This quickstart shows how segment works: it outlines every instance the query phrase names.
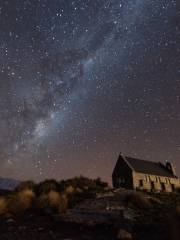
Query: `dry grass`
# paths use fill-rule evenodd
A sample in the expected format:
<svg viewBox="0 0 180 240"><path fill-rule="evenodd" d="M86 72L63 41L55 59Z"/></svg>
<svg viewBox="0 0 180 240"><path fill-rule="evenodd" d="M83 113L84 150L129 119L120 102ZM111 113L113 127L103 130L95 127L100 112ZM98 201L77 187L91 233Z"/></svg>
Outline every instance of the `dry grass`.
<svg viewBox="0 0 180 240"><path fill-rule="evenodd" d="M65 212L67 210L68 206L68 199L66 195L62 195L56 191L52 190L50 192L46 194L42 194L37 198L36 203L37 208L42 209L51 209L56 211L60 213Z"/></svg>
<svg viewBox="0 0 180 240"><path fill-rule="evenodd" d="M32 207L32 203L35 198L35 194L32 190L28 189L18 192L14 193L8 200L8 212L13 213L11 214L17 215L21 214L28 209Z"/></svg>
<svg viewBox="0 0 180 240"><path fill-rule="evenodd" d="M7 201L5 197L0 197L0 215L3 215L7 213Z"/></svg>
<svg viewBox="0 0 180 240"><path fill-rule="evenodd" d="M66 211L68 207L68 199L66 195L67 194L59 194L58 192L54 191L50 191L48 194L48 199L51 207L58 209L58 211L59 213L66 212Z"/></svg>
<svg viewBox="0 0 180 240"><path fill-rule="evenodd" d="M24 181L19 184L16 189L16 191L20 192L21 191L26 190L30 190L34 191L35 185L35 183L34 182L29 180L30 181Z"/></svg>
<svg viewBox="0 0 180 240"><path fill-rule="evenodd" d="M48 194L47 196L50 204L52 207L58 208L61 200L61 196L58 192L51 190Z"/></svg>
<svg viewBox="0 0 180 240"><path fill-rule="evenodd" d="M52 179L41 182L36 184L32 181L24 181L17 187L13 193L11 193L5 197L0 197L0 215L6 214L9 215L18 216L22 214L27 210L37 211L40 210L40 212L50 213L54 212L59 213L66 212L67 209L75 206L76 204L85 199L94 197L97 192L103 189L107 185L99 179L92 180L81 176L75 178L58 182Z"/></svg>
<svg viewBox="0 0 180 240"><path fill-rule="evenodd" d="M48 199L48 195L44 193L42 194L41 195L37 197L36 202L36 207L40 209L43 209L48 207L49 206L48 203L49 203Z"/></svg>
<svg viewBox="0 0 180 240"><path fill-rule="evenodd" d="M59 209L59 213L65 213L67 211L68 207L68 202L69 204L67 196L64 194L63 194L60 199L59 207L58 211Z"/></svg>
<svg viewBox="0 0 180 240"><path fill-rule="evenodd" d="M65 192L67 195L72 194L73 194L77 191L76 190L73 186L69 185L71 186L66 187Z"/></svg>

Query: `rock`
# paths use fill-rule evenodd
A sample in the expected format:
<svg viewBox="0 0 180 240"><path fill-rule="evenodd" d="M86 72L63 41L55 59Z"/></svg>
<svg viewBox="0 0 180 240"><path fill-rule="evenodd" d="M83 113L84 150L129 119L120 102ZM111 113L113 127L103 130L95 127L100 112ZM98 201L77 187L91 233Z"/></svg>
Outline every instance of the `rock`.
<svg viewBox="0 0 180 240"><path fill-rule="evenodd" d="M133 238L132 239L132 234L127 231L123 229L120 229L117 236L117 239L122 240L132 240Z"/></svg>
<svg viewBox="0 0 180 240"><path fill-rule="evenodd" d="M39 226L38 231L43 231L45 229L41 227L40 228Z"/></svg>
<svg viewBox="0 0 180 240"><path fill-rule="evenodd" d="M123 217L128 220L133 221L135 220L138 215L137 215L133 209L127 208L128 209L124 209L123 213Z"/></svg>
<svg viewBox="0 0 180 240"><path fill-rule="evenodd" d="M50 235L54 235L54 233L51 229L49 232Z"/></svg>
<svg viewBox="0 0 180 240"><path fill-rule="evenodd" d="M6 222L9 224L14 223L16 221L14 219L10 218L9 219L8 218Z"/></svg>
<svg viewBox="0 0 180 240"><path fill-rule="evenodd" d="M109 197L114 197L114 193L113 192L110 192L106 193L98 193L96 196L97 199Z"/></svg>
<svg viewBox="0 0 180 240"><path fill-rule="evenodd" d="M19 226L18 229L21 230L25 230L26 228L26 226Z"/></svg>

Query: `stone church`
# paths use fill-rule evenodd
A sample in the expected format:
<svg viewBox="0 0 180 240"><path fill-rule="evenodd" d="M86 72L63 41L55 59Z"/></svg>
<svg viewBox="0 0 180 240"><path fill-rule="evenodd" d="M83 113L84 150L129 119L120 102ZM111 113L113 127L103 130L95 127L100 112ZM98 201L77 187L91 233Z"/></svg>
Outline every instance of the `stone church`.
<svg viewBox="0 0 180 240"><path fill-rule="evenodd" d="M154 191L161 192L159 191L170 192L174 191L180 188L180 179L176 175L175 168L172 163L168 162L164 164L159 162L159 163L155 162L142 160L130 157L125 156L120 154L116 164L112 175L113 187L117 188L121 187L123 188L141 190Z"/></svg>

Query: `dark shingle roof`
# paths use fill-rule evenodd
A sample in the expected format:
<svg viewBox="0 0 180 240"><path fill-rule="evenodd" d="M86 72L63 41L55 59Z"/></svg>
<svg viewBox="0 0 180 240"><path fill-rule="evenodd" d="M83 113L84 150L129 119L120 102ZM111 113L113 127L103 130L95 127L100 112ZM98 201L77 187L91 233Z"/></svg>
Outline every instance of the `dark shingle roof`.
<svg viewBox="0 0 180 240"><path fill-rule="evenodd" d="M163 164L155 162L142 160L134 158L129 157L125 157L128 162L134 170L134 171L142 173L155 175L159 176L163 176L167 177L176 178L176 176L175 176L169 171L166 168Z"/></svg>

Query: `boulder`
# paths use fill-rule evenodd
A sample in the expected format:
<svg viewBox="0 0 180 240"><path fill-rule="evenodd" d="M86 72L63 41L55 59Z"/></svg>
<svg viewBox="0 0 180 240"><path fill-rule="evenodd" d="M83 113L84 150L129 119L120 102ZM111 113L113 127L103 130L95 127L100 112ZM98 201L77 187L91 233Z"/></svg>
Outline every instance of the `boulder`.
<svg viewBox="0 0 180 240"><path fill-rule="evenodd" d="M132 240L133 239L132 234L127 231L123 229L120 229L118 232L117 239L122 240Z"/></svg>
<svg viewBox="0 0 180 240"><path fill-rule="evenodd" d="M11 223L15 223L15 220L11 218L7 219L6 223L11 224Z"/></svg>

